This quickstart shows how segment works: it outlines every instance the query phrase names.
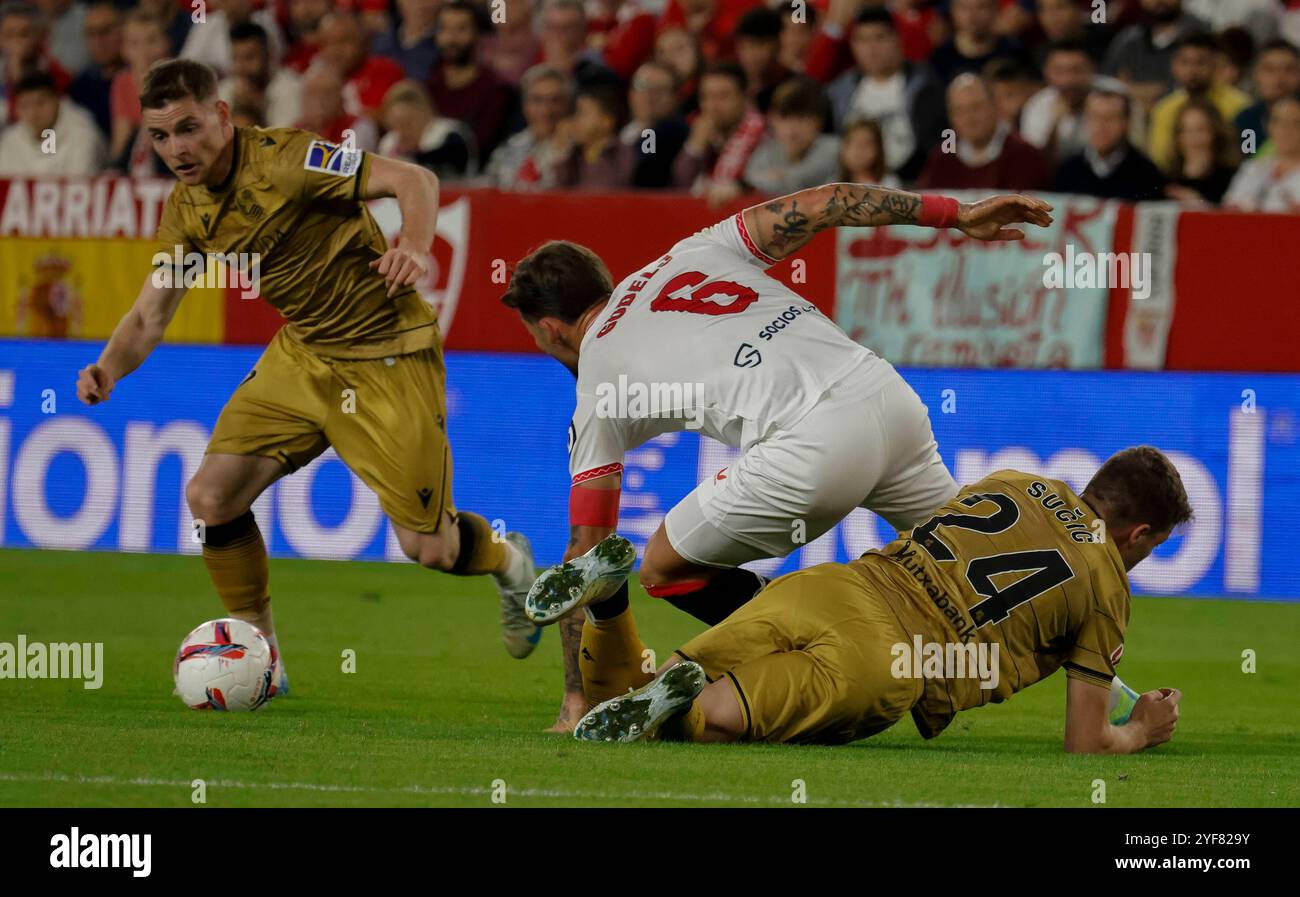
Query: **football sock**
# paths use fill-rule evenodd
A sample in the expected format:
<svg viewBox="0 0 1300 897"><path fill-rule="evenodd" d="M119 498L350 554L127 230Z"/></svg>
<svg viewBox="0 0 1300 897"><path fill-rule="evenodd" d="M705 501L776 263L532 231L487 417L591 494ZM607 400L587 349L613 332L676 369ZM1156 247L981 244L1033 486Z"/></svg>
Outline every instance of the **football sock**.
<svg viewBox="0 0 1300 897"><path fill-rule="evenodd" d="M645 586L647 593L656 598L662 598L677 608L711 626L720 622L751 599L766 585L767 580L752 571L741 568L733 568L720 571L709 580L696 580L657 586Z"/></svg>
<svg viewBox="0 0 1300 897"><path fill-rule="evenodd" d="M591 616L598 621L610 620L625 612L629 607L629 596L626 580L613 595L602 601L596 602L587 606Z"/></svg>
<svg viewBox="0 0 1300 897"><path fill-rule="evenodd" d="M269 600L269 569L267 551L252 511L248 511L228 523L207 527L202 552L203 558L215 588L229 615L262 626L256 621L265 610L268 625L270 621ZM263 631L270 637L274 631Z"/></svg>
<svg viewBox="0 0 1300 897"><path fill-rule="evenodd" d="M613 619L596 620L588 616L583 625L579 654L579 664L585 697L591 705L625 694L628 690L641 687L654 678L653 669L646 671L645 646L640 638L631 611L628 609Z"/></svg>
<svg viewBox="0 0 1300 897"><path fill-rule="evenodd" d="M456 560L449 572L454 575L472 576L498 572L506 569L507 553L507 542L495 540L493 529L487 520L481 516L470 512L460 511L455 518L460 533L460 550Z"/></svg>
<svg viewBox="0 0 1300 897"><path fill-rule="evenodd" d="M662 724L657 734L660 740L695 742L700 741L705 728L705 717L698 701L694 701L686 712L671 717Z"/></svg>
<svg viewBox="0 0 1300 897"><path fill-rule="evenodd" d="M508 542L500 542L504 550L505 559L503 568L491 574L495 580L501 583L516 583L525 577L535 579L537 570L529 568L525 555Z"/></svg>
<svg viewBox="0 0 1300 897"><path fill-rule="evenodd" d="M1111 725L1120 726L1128 722L1137 700L1141 696L1126 685L1117 676L1112 678L1109 706L1109 720Z"/></svg>

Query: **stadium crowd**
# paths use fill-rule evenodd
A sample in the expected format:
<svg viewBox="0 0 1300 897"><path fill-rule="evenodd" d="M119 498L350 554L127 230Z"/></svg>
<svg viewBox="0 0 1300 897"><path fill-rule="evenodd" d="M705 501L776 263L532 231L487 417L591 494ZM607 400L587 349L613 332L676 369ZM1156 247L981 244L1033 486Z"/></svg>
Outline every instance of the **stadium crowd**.
<svg viewBox="0 0 1300 897"><path fill-rule="evenodd" d="M1187 205L1300 212L1300 0L462 0L137 0L4 0L0 13L0 176L161 175L142 122L137 88L151 64L175 55L204 61L220 74L219 91L238 125L293 126L427 166L448 182L514 190L625 189L687 190L720 204L746 193L779 194L838 179L931 189L1048 190L1130 200L1175 199Z"/></svg>

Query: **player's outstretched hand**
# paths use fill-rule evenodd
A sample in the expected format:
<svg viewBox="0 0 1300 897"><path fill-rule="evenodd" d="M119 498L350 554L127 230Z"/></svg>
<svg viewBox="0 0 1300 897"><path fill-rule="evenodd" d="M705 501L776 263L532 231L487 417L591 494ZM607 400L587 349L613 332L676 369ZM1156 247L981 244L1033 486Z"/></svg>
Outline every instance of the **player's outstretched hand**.
<svg viewBox="0 0 1300 897"><path fill-rule="evenodd" d="M1025 239L1024 230L1012 225L1031 224L1046 227L1052 223L1052 206L1042 200L1024 195L1001 195L973 203L961 203L956 227L973 238L989 241L1011 241Z"/></svg>
<svg viewBox="0 0 1300 897"><path fill-rule="evenodd" d="M399 246L389 248L381 258L370 262L370 267L375 268L384 276L388 286L387 295L391 297L403 286L415 284L427 274L430 268L430 258L428 253Z"/></svg>
<svg viewBox="0 0 1300 897"><path fill-rule="evenodd" d="M114 386L114 380L106 371L97 364L90 364L83 368L79 373L77 385L77 393L79 400L88 405L95 405L108 400L110 394Z"/></svg>
<svg viewBox="0 0 1300 897"><path fill-rule="evenodd" d="M1129 722L1143 726L1147 730L1148 739L1146 747L1153 747L1171 740L1179 715L1178 705L1182 694L1178 689L1160 688L1160 689L1142 694L1135 704Z"/></svg>

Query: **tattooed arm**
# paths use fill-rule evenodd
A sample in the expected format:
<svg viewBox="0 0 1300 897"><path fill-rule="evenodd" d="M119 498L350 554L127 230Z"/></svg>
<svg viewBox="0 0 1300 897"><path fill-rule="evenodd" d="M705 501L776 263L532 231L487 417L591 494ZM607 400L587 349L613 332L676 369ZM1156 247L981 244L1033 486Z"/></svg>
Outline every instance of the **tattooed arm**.
<svg viewBox="0 0 1300 897"><path fill-rule="evenodd" d="M810 241L815 234L830 227L875 227L894 224L926 224L933 215L927 204L935 200L920 194L877 186L847 183L832 183L799 191L744 210L743 219L750 236L765 254L777 261L795 253ZM973 203L958 203L954 226L971 236L983 240L1023 240L1024 231L1012 225L1029 223L1045 227L1051 223L1051 206L1041 200L1022 195L1003 195Z"/></svg>

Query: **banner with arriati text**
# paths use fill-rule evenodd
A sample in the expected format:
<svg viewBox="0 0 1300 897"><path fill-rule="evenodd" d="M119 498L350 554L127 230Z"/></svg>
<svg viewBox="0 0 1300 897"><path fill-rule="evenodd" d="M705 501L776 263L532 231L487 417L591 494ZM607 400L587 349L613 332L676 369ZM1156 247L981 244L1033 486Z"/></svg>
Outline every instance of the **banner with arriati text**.
<svg viewBox="0 0 1300 897"><path fill-rule="evenodd" d="M899 365L1095 369L1103 365L1103 337L1110 291L1108 257L1112 253L1118 204L1083 198L1047 195L1054 208L1054 224L1048 228L1028 228L1024 241L981 242L954 230L943 231L909 226L838 231L836 321L848 334ZM976 195L958 195L965 200L979 199Z"/></svg>
<svg viewBox="0 0 1300 897"><path fill-rule="evenodd" d="M104 177L87 180L0 180L0 334L48 338L106 338L132 304L150 271L158 219L173 183L166 181ZM191 289L166 332L171 342L206 343L222 342L225 292L214 288Z"/></svg>

